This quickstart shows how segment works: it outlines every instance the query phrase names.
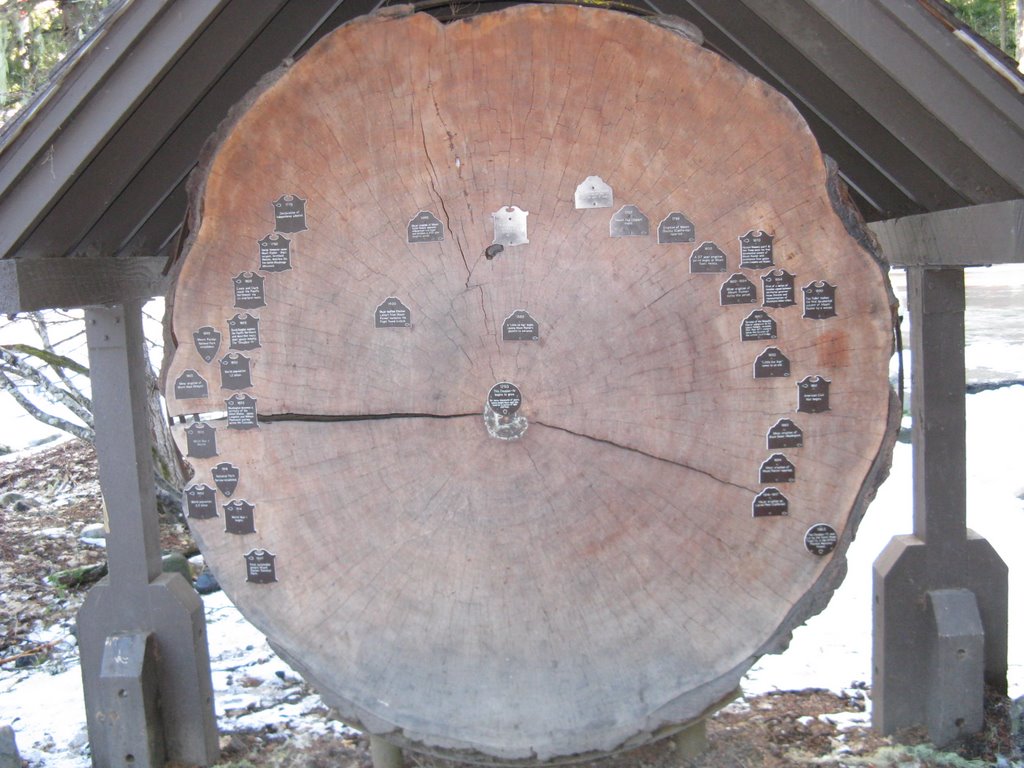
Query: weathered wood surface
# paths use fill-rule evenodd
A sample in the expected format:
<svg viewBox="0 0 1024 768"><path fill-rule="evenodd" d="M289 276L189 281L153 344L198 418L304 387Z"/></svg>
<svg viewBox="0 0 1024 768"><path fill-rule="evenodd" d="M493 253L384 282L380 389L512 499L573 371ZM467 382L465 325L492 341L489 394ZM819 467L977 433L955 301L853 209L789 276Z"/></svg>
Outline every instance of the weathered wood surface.
<svg viewBox="0 0 1024 768"><path fill-rule="evenodd" d="M195 214L173 301L174 353L165 375L172 415L225 411L217 359L205 363L191 341L194 330L209 325L224 335L217 358L229 351L227 321L234 313L232 277L259 267L257 242L275 228L271 202L288 193L305 199L308 230L290 234L292 270L266 273L259 348L249 352L260 428L237 431L216 420L218 457L190 460L198 483L212 486L211 467L228 460L241 470L235 498L255 504L255 534L226 534L220 493L218 519L193 520L193 530L224 588L242 610L345 716L376 732L422 746L509 759L545 759L640 743L665 726L692 720L734 688L758 655L783 647L792 628L822 608L844 572L843 552L887 465L893 437L887 367L891 351L891 295L883 268L848 235L830 203L825 162L792 105L759 81L669 30L628 15L580 7L524 6L444 26L423 15L369 17L342 27L249 101L217 145L194 199ZM774 234L775 266L796 275L796 306L767 310L779 324L777 341L740 342L740 322L762 303L720 307L719 286L736 271L761 287L762 270L739 269L739 237L752 229ZM797 467L786 517L752 518L767 430L780 418L793 418L804 431L804 446L783 451ZM517 442L491 438L481 416L488 389L502 379L519 385L529 429ZM494 212L508 204L529 211L529 241L487 260ZM800 287L821 279L837 286L837 317L803 319ZM831 411L797 414L797 381L815 374L831 380ZM614 208L575 210L574 188L589 175L599 175L614 188ZM649 237L610 238L609 219L624 204L637 205L652 221ZM693 244L658 245L657 222L680 210L697 226ZM502 342L501 322L519 308L541 323L538 342ZM406 224L423 209L445 223L444 242L409 245ZM690 251L712 240L728 255L727 273L690 274ZM244 555L257 547L275 553L276 584L247 584ZM780 347L792 364L787 378L753 378L753 360L768 346ZM374 328L374 308L393 295L412 312L411 328ZM803 548L804 532L826 522L841 534L835 553L819 558ZM209 381L209 398L174 399L172 383L188 368Z"/></svg>

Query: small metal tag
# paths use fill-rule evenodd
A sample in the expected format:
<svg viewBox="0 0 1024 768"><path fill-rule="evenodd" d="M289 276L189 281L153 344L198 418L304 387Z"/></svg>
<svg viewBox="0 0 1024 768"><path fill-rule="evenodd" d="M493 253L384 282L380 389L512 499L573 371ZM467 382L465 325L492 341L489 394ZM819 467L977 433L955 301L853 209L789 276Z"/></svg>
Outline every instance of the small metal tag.
<svg viewBox="0 0 1024 768"><path fill-rule="evenodd" d="M183 495L187 516L192 519L209 519L217 517L216 493L214 489L203 483L186 488Z"/></svg>
<svg viewBox="0 0 1024 768"><path fill-rule="evenodd" d="M794 422L788 419L780 419L777 423L770 428L767 434L766 441L767 449L772 450L788 448L798 448L803 446L803 432Z"/></svg>
<svg viewBox="0 0 1024 768"><path fill-rule="evenodd" d="M727 271L726 254L713 242L705 241L696 249L691 252L689 272L694 274L705 273L721 273Z"/></svg>
<svg viewBox="0 0 1024 768"><path fill-rule="evenodd" d="M787 458L784 454L776 453L760 465L759 474L759 482L771 484L795 482L795 467Z"/></svg>
<svg viewBox="0 0 1024 768"><path fill-rule="evenodd" d="M827 319L836 316L836 287L824 281L812 282L803 288L804 302L804 308L803 317L811 319Z"/></svg>
<svg viewBox="0 0 1024 768"><path fill-rule="evenodd" d="M303 231L307 229L305 218L305 208L306 200L290 194L284 194L273 203L275 218L275 231L285 233L293 233Z"/></svg>
<svg viewBox="0 0 1024 768"><path fill-rule="evenodd" d="M575 209L609 208L613 206L613 189L599 176L589 176L575 188Z"/></svg>
<svg viewBox="0 0 1024 768"><path fill-rule="evenodd" d="M221 333L214 328L209 326L203 326L193 333L194 343L197 351L201 357L206 363L210 363L215 357L220 347L222 337Z"/></svg>
<svg viewBox="0 0 1024 768"><path fill-rule="evenodd" d="M798 383L798 411L809 413L818 413L830 410L829 391L831 381L819 376L809 376Z"/></svg>
<svg viewBox="0 0 1024 768"><path fill-rule="evenodd" d="M720 288L720 302L722 306L755 303L757 299L757 290L755 285L742 274L735 272Z"/></svg>
<svg viewBox="0 0 1024 768"><path fill-rule="evenodd" d="M765 489L755 497L752 506L754 518L763 517L783 516L788 515L788 499L776 488L770 487Z"/></svg>
<svg viewBox="0 0 1024 768"><path fill-rule="evenodd" d="M251 368L251 361L247 356L237 353L230 353L221 358L220 364L221 374L221 389L240 390L252 387Z"/></svg>
<svg viewBox="0 0 1024 768"><path fill-rule="evenodd" d="M777 347L768 347L754 360L753 373L754 379L763 378L786 377L790 376L790 361Z"/></svg>
<svg viewBox="0 0 1024 768"><path fill-rule="evenodd" d="M376 307L375 314L375 328L411 328L411 311L397 297L389 297Z"/></svg>
<svg viewBox="0 0 1024 768"><path fill-rule="evenodd" d="M741 341L748 341L769 340L777 338L777 325L774 319L762 310L754 310L741 322Z"/></svg>
<svg viewBox="0 0 1024 768"><path fill-rule="evenodd" d="M527 228L527 218L530 212L521 210L518 206L508 206L500 209L492 214L492 218L494 229L494 235L493 244L499 244L505 246L514 246L528 243Z"/></svg>
<svg viewBox="0 0 1024 768"><path fill-rule="evenodd" d="M229 331L229 349L247 351L261 347L259 331L259 318L247 313L233 315L228 321Z"/></svg>
<svg viewBox="0 0 1024 768"><path fill-rule="evenodd" d="M669 214L660 222L658 229L658 244L688 243L695 241L695 228L693 223L681 212L676 211Z"/></svg>
<svg viewBox="0 0 1024 768"><path fill-rule="evenodd" d="M444 227L442 223L432 212L420 211L409 222L407 228L407 243L411 244L444 241Z"/></svg>
<svg viewBox="0 0 1024 768"><path fill-rule="evenodd" d="M831 525L820 523L810 527L805 534L804 543L807 550L811 553L818 556L824 556L829 554L836 548L838 541L838 536L836 531Z"/></svg>
<svg viewBox="0 0 1024 768"><path fill-rule="evenodd" d="M260 271L269 272L280 272L290 270L292 266L290 260L290 240L277 233L271 233L258 241L260 262Z"/></svg>
<svg viewBox="0 0 1024 768"><path fill-rule="evenodd" d="M198 399L208 397L208 383L198 372L193 369L186 369L175 379L173 390L175 399L183 400L186 399Z"/></svg>
<svg viewBox="0 0 1024 768"><path fill-rule="evenodd" d="M741 255L740 260L740 268L761 269L774 266L773 253L773 244L774 236L761 231L751 230L739 238Z"/></svg>
<svg viewBox="0 0 1024 768"><path fill-rule="evenodd" d="M254 516L255 506L244 500L234 500L222 506L225 516L225 532L231 534L242 535L255 533Z"/></svg>
<svg viewBox="0 0 1024 768"><path fill-rule="evenodd" d="M624 205L612 216L609 226L610 237L644 237L649 235L649 219L635 205Z"/></svg>
<svg viewBox="0 0 1024 768"><path fill-rule="evenodd" d="M515 414L522 405L522 396L520 391L514 384L507 382L499 382L490 389L487 399L488 406L497 413L503 416L509 416Z"/></svg>
<svg viewBox="0 0 1024 768"><path fill-rule="evenodd" d="M243 430L258 428L257 400L246 394L237 393L225 400L227 415L227 428Z"/></svg>
<svg viewBox="0 0 1024 768"><path fill-rule="evenodd" d="M516 310L503 321L502 334L503 341L539 341L539 323L525 310Z"/></svg>
<svg viewBox="0 0 1024 768"><path fill-rule="evenodd" d="M218 490L225 496L230 498L236 489L240 478L240 469L229 462L222 462L212 468L211 472L213 480Z"/></svg>
<svg viewBox="0 0 1024 768"><path fill-rule="evenodd" d="M764 274L761 278L764 296L762 306L780 308L791 306L795 304L795 297L794 276L783 269Z"/></svg>
<svg viewBox="0 0 1024 768"><path fill-rule="evenodd" d="M233 278L234 294L234 307L244 309L254 309L266 306L264 286L265 278L252 272L243 272Z"/></svg>
<svg viewBox="0 0 1024 768"><path fill-rule="evenodd" d="M201 422L194 422L185 428L187 447L187 456L195 458L210 458L217 455L216 436L216 428Z"/></svg>
<svg viewBox="0 0 1024 768"><path fill-rule="evenodd" d="M267 584L277 582L276 571L276 555L264 549L254 549L244 555L246 566L246 581L255 584Z"/></svg>

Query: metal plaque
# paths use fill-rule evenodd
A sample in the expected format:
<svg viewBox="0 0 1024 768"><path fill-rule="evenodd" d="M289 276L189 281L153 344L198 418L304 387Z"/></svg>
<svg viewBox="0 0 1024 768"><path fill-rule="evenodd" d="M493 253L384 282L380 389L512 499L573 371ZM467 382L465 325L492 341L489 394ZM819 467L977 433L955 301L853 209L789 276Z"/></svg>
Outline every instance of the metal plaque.
<svg viewBox="0 0 1024 768"><path fill-rule="evenodd" d="M499 382L490 389L487 399L488 406L495 412L503 416L509 416L515 414L522 405L522 396L520 391L515 385L508 382Z"/></svg>
<svg viewBox="0 0 1024 768"><path fill-rule="evenodd" d="M689 273L721 273L727 271L726 255L715 243L706 241L701 246L691 252Z"/></svg>
<svg viewBox="0 0 1024 768"><path fill-rule="evenodd" d="M720 302L722 306L755 303L757 299L757 290L755 285L742 274L735 272L720 288Z"/></svg>
<svg viewBox="0 0 1024 768"><path fill-rule="evenodd" d="M229 353L220 359L221 379L221 389L240 390L252 387L251 368L250 358L238 353Z"/></svg>
<svg viewBox="0 0 1024 768"><path fill-rule="evenodd" d="M228 322L229 330L229 349L247 351L261 347L259 331L259 318L247 313L235 314Z"/></svg>
<svg viewBox="0 0 1024 768"><path fill-rule="evenodd" d="M790 376L790 361L777 347L768 347L755 359L753 367L753 375L755 379L762 378L785 377Z"/></svg>
<svg viewBox="0 0 1024 768"><path fill-rule="evenodd" d="M227 428L243 430L258 428L257 400L249 395L240 393L236 393L225 401L227 414Z"/></svg>
<svg viewBox="0 0 1024 768"><path fill-rule="evenodd" d="M280 272L290 270L292 266L290 260L290 240L277 233L270 233L258 242L260 262L260 271L269 272Z"/></svg>
<svg viewBox="0 0 1024 768"><path fill-rule="evenodd" d="M255 506L244 500L233 500L223 506L225 518L225 532L231 534L242 535L255 533L254 514Z"/></svg>
<svg viewBox="0 0 1024 768"><path fill-rule="evenodd" d="M759 474L759 482L769 484L795 482L795 467L787 458L784 454L776 453L760 465Z"/></svg>
<svg viewBox="0 0 1024 768"><path fill-rule="evenodd" d="M762 310L754 310L741 322L741 341L752 341L777 339L777 325L774 319Z"/></svg>
<svg viewBox="0 0 1024 768"><path fill-rule="evenodd" d="M812 282L803 288L804 302L804 308L803 317L811 319L827 319L836 316L836 287L824 281Z"/></svg>
<svg viewBox="0 0 1024 768"><path fill-rule="evenodd" d="M276 555L264 549L254 549L244 555L246 566L246 581L250 583L261 584L277 583L276 570Z"/></svg>
<svg viewBox="0 0 1024 768"><path fill-rule="evenodd" d="M681 212L676 211L669 214L659 223L658 232L658 244L688 243L695 241L695 228L693 223Z"/></svg>
<svg viewBox="0 0 1024 768"><path fill-rule="evenodd" d="M613 189L598 176L589 176L578 185L575 191L575 209L609 208L613 206Z"/></svg>
<svg viewBox="0 0 1024 768"><path fill-rule="evenodd" d="M611 237L641 237L648 236L650 227L648 218L635 205L623 205L612 217L609 224L609 232Z"/></svg>
<svg viewBox="0 0 1024 768"><path fill-rule="evenodd" d="M761 269L774 266L773 253L773 244L774 236L762 231L751 230L739 238L740 244L740 268Z"/></svg>
<svg viewBox="0 0 1024 768"><path fill-rule="evenodd" d="M198 372L192 369L186 369L175 379L173 390L175 399L196 399L208 397L208 383Z"/></svg>
<svg viewBox="0 0 1024 768"><path fill-rule="evenodd" d="M194 422L185 428L187 447L187 456L195 458L210 458L217 455L216 436L216 428L201 422Z"/></svg>
<svg viewBox="0 0 1024 768"><path fill-rule="evenodd" d="M219 350L222 337L221 333L214 328L209 326L203 326L193 333L193 337L196 349L203 360L207 363L211 363Z"/></svg>
<svg viewBox="0 0 1024 768"><path fill-rule="evenodd" d="M503 341L539 341L539 324L526 310L516 310L503 321L502 334Z"/></svg>
<svg viewBox="0 0 1024 768"><path fill-rule="evenodd" d="M407 242L411 244L444 241L444 227L442 223L431 211L419 211L409 222L407 228Z"/></svg>
<svg viewBox="0 0 1024 768"><path fill-rule="evenodd" d="M275 231L285 233L294 233L306 230L305 209L306 200L290 194L285 194L273 202L275 218Z"/></svg>
<svg viewBox="0 0 1024 768"><path fill-rule="evenodd" d="M809 376L798 383L798 411L809 413L818 413L830 410L829 397L829 389L831 381L819 376Z"/></svg>
<svg viewBox="0 0 1024 768"><path fill-rule="evenodd" d="M764 292L762 306L780 308L791 306L795 304L795 295L794 276L782 268L765 274L761 278Z"/></svg>
<svg viewBox="0 0 1024 768"><path fill-rule="evenodd" d="M813 554L819 556L824 556L831 553L837 545L838 541L838 536L836 531L831 525L820 523L810 527L805 534L804 543L807 550Z"/></svg>
<svg viewBox="0 0 1024 768"><path fill-rule="evenodd" d="M217 517L216 493L214 489L203 483L186 488L183 494L184 505L188 517L194 519L209 519Z"/></svg>
<svg viewBox="0 0 1024 768"><path fill-rule="evenodd" d="M234 307L244 309L255 309L266 306L264 285L265 278L252 272L243 272L233 278L234 296Z"/></svg>
<svg viewBox="0 0 1024 768"><path fill-rule="evenodd" d="M788 499L776 488L770 487L764 489L761 493L756 496L752 505L754 518L761 517L783 516L788 515Z"/></svg>
<svg viewBox="0 0 1024 768"><path fill-rule="evenodd" d="M240 478L240 469L229 462L222 462L212 468L211 472L213 480L218 490L227 497L230 498L236 489Z"/></svg>
<svg viewBox="0 0 1024 768"><path fill-rule="evenodd" d="M788 419L780 419L777 423L770 428L767 434L766 443L768 450L773 450L787 448L798 448L803 446L803 432L794 422Z"/></svg>
<svg viewBox="0 0 1024 768"><path fill-rule="evenodd" d="M389 297L376 307L375 314L375 328L392 328L396 327L407 328L411 327L411 311L397 297Z"/></svg>
<svg viewBox="0 0 1024 768"><path fill-rule="evenodd" d="M518 206L508 206L500 209L492 214L494 233L493 244L499 244L505 246L514 246L528 243L527 228L527 218L530 212L521 210Z"/></svg>

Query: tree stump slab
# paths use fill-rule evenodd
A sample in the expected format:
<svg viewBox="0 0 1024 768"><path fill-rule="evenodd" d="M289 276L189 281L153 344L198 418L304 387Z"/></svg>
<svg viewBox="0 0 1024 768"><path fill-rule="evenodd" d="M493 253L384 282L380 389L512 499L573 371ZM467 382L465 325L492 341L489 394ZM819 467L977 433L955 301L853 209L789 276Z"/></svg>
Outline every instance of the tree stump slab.
<svg viewBox="0 0 1024 768"><path fill-rule="evenodd" d="M784 648L792 629L822 608L845 572L844 550L888 465L898 415L888 383L894 301L883 266L847 229L836 178L792 104L758 80L665 25L596 8L531 4L445 25L403 9L347 23L259 88L236 111L210 149L194 190L190 234L177 267L165 381L176 441L194 472L184 495L192 529L217 579L242 611L348 721L415 748L501 760L546 760L624 748L700 717L733 689L758 656Z"/></svg>

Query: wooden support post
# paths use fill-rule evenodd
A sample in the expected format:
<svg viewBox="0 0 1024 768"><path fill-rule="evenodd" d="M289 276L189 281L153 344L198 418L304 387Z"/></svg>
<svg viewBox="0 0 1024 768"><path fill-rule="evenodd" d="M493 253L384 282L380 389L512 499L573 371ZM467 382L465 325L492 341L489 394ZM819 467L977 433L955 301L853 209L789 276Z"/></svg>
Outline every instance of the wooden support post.
<svg viewBox="0 0 1024 768"><path fill-rule="evenodd" d="M372 761L374 768L402 768L404 763L402 750L397 746L379 736L370 735L370 752Z"/></svg>
<svg viewBox="0 0 1024 768"><path fill-rule="evenodd" d="M96 713L97 729L91 734L93 751L110 757L109 765L130 765L136 768L155 768L164 764L164 740L159 715L155 647L152 635L147 632L108 636L102 657L100 678L104 704L110 708Z"/></svg>
<svg viewBox="0 0 1024 768"><path fill-rule="evenodd" d="M162 765L164 758L192 765L209 765L219 755L202 603L189 583L179 574L162 574L149 433L141 301L119 306L86 310L86 318L100 483L110 522L108 542L109 576L91 590L78 615L78 632L88 728L95 766L140 765L144 754L154 760L150 765ZM160 707L133 708L133 716L111 730L106 713L121 712L129 685L112 684L111 646L126 642L125 638L149 637L154 647L156 692L151 689L148 667L140 660L129 677L136 681L139 703L159 696ZM139 745L151 745L142 753Z"/></svg>

